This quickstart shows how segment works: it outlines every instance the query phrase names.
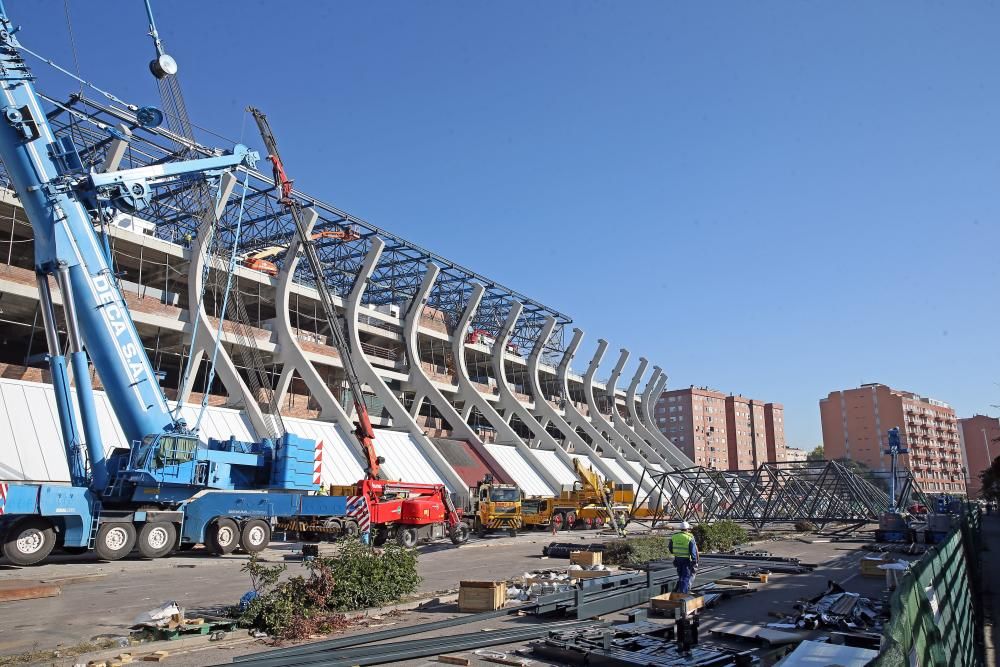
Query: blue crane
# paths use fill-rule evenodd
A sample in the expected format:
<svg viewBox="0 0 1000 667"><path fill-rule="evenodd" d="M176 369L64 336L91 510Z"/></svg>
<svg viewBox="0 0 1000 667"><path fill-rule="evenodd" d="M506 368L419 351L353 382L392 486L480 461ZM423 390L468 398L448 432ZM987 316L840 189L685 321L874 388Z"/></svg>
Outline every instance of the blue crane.
<svg viewBox="0 0 1000 667"><path fill-rule="evenodd" d="M93 549L101 559L120 559L137 547L143 556L157 557L202 543L217 553L227 553L240 546L248 552L261 551L269 542L272 524L279 518L305 518L347 524L364 520L365 506L348 513L349 498L312 495L315 442L290 433L256 442L210 440L204 445L185 423L172 415L117 284L108 251L95 232L95 225L118 211L139 213L149 206L156 188L183 180L201 179L215 184L228 171L252 167L259 156L240 144L222 155L102 173L86 170L71 138L55 136L42 109L29 68L21 56L15 28L0 1L0 156L34 232L35 270L62 437L71 476L71 485L21 483L0 485L0 539L5 557L19 565L41 562L56 546L72 553ZM105 454L89 378L91 362L101 380L120 426L133 447ZM64 356L50 281L53 277L61 296L68 354ZM138 109L136 123L154 125L163 120L158 109ZM68 367L77 380L75 410L69 384ZM160 67L163 76L169 76L171 67Z"/></svg>

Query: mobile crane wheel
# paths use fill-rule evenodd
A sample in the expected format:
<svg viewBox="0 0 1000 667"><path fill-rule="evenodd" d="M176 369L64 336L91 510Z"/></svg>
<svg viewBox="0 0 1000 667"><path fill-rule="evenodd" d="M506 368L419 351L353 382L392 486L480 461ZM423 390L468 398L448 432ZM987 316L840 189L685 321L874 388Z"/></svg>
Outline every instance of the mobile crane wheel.
<svg viewBox="0 0 1000 667"><path fill-rule="evenodd" d="M175 525L167 521L155 521L144 524L138 535L138 550L143 557L153 559L165 556L174 549L177 539L177 531Z"/></svg>
<svg viewBox="0 0 1000 667"><path fill-rule="evenodd" d="M14 523L8 531L3 542L3 553L10 562L16 565L23 566L35 564L45 559L54 548L56 540L56 533L51 523L46 519L39 517L25 517Z"/></svg>
<svg viewBox="0 0 1000 667"><path fill-rule="evenodd" d="M242 529L239 543L243 550L250 554L261 552L268 546L271 535L271 529L268 523L259 519L251 519L245 523Z"/></svg>
<svg viewBox="0 0 1000 667"><path fill-rule="evenodd" d="M399 545L403 547L410 548L415 546L417 541L417 535L415 529L401 527L397 529L396 536L396 540Z"/></svg>
<svg viewBox="0 0 1000 667"><path fill-rule="evenodd" d="M125 557L131 552L136 543L136 532L135 527L131 522L121 521L104 522L99 526L94 547L95 553L100 560L115 561Z"/></svg>
<svg viewBox="0 0 1000 667"><path fill-rule="evenodd" d="M468 541L469 537L469 530L468 525L463 522L458 525L451 534L450 538L454 545L459 545Z"/></svg>
<svg viewBox="0 0 1000 667"><path fill-rule="evenodd" d="M217 555L225 555L233 552L239 544L240 538L240 533L239 528L235 521L226 517L218 517L206 528L206 539L205 543L208 549L213 553Z"/></svg>

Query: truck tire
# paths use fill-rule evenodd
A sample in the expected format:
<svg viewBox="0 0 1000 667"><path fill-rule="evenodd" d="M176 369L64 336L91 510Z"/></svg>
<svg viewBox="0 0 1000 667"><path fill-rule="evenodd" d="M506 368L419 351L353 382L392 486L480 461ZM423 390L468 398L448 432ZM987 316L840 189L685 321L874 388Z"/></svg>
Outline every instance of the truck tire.
<svg viewBox="0 0 1000 667"><path fill-rule="evenodd" d="M15 522L7 532L3 545L3 553L12 564L21 566L32 565L43 561L53 550L56 540L56 534L51 522L41 517L26 517Z"/></svg>
<svg viewBox="0 0 1000 667"><path fill-rule="evenodd" d="M238 545L240 533L237 525L235 521L226 517L218 517L210 523L206 530L206 540L205 544L209 551L217 555L224 555L232 553Z"/></svg>
<svg viewBox="0 0 1000 667"><path fill-rule="evenodd" d="M374 534L373 543L374 546L383 546L388 539L389 535L386 529L379 528L375 530Z"/></svg>
<svg viewBox="0 0 1000 667"><path fill-rule="evenodd" d="M412 528L401 528L397 529L396 538L397 543L402 547L411 548L416 545L417 539L416 530Z"/></svg>
<svg viewBox="0 0 1000 667"><path fill-rule="evenodd" d="M170 553L176 545L177 533L176 526L168 521L155 521L145 523L139 533L137 544L139 552L143 557L153 559L160 558Z"/></svg>
<svg viewBox="0 0 1000 667"><path fill-rule="evenodd" d="M565 529L570 530L574 529L576 525L577 521L577 516L575 512L570 511L565 514Z"/></svg>
<svg viewBox="0 0 1000 667"><path fill-rule="evenodd" d="M561 512L557 512L553 514L551 519L551 523L555 525L555 530L557 531L565 529L565 515Z"/></svg>
<svg viewBox="0 0 1000 667"><path fill-rule="evenodd" d="M344 521L344 537L350 540L356 540L361 533L361 528L358 527L358 521Z"/></svg>
<svg viewBox="0 0 1000 667"><path fill-rule="evenodd" d="M258 553L264 550L269 545L271 534L271 529L268 523L259 519L251 519L243 525L239 542L241 548L249 554Z"/></svg>
<svg viewBox="0 0 1000 667"><path fill-rule="evenodd" d="M344 526L340 519L334 518L328 518L323 524L327 541L335 541L344 535Z"/></svg>
<svg viewBox="0 0 1000 667"><path fill-rule="evenodd" d="M95 553L100 560L115 561L125 557L131 552L136 542L136 533L135 526L129 522L107 522L101 524L98 530L94 548Z"/></svg>
<svg viewBox="0 0 1000 667"><path fill-rule="evenodd" d="M517 535L517 530L514 528L509 528L508 533L509 537L516 537Z"/></svg>
<svg viewBox="0 0 1000 667"><path fill-rule="evenodd" d="M455 529L450 536L450 538L453 544L458 545L463 544L469 540L469 529L466 523L460 523Z"/></svg>
<svg viewBox="0 0 1000 667"><path fill-rule="evenodd" d="M475 532L478 538L482 539L486 537L488 532L486 528L479 518L477 517L475 521Z"/></svg>

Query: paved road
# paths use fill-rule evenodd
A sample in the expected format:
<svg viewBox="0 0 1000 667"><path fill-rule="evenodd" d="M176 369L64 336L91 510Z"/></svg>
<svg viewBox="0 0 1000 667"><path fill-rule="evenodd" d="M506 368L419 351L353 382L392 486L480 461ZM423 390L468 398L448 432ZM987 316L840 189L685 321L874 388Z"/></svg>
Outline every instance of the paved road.
<svg viewBox="0 0 1000 667"><path fill-rule="evenodd" d="M0 564L0 582L11 580L50 581L61 585L63 593L59 597L0 603L0 655L16 654L34 650L70 646L102 636L124 636L137 615L172 599L188 610L234 604L249 587L248 577L239 570L249 557L241 555L213 557L195 552L158 560L127 559L111 563L98 562L88 557L61 557L55 562L36 567L22 568ZM538 532L522 534L515 538L493 536L458 547L448 544L423 546L418 570L423 578L421 592L432 593L455 589L460 579L497 579L511 577L544 565L539 559L542 547L551 540L551 534ZM268 561L279 562L296 548L296 544L278 543L263 553ZM561 541L598 539L597 531L575 531L560 534ZM298 570L298 562L289 562L289 571ZM67 577L81 578L70 584Z"/></svg>

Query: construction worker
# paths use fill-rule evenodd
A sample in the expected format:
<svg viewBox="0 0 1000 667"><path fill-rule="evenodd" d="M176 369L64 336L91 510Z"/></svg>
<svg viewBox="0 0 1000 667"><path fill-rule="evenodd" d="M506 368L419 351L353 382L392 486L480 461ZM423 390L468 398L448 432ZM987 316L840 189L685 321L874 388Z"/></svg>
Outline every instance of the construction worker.
<svg viewBox="0 0 1000 667"><path fill-rule="evenodd" d="M675 588L675 592L688 593L697 567L699 557L696 542L691 530L691 526L686 520L680 523L680 530L672 535L668 547L670 552L674 557L674 564L678 574L678 580Z"/></svg>

